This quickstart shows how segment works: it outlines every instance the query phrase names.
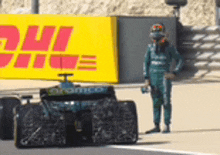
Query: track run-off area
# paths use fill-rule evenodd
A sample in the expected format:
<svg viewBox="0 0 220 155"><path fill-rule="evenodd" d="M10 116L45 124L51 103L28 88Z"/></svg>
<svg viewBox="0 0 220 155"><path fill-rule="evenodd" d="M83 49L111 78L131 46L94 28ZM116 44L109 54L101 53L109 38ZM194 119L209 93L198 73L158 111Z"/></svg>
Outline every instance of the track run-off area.
<svg viewBox="0 0 220 155"><path fill-rule="evenodd" d="M118 154L116 155L125 154L138 154L148 155L188 154L197 155L208 154L212 155L216 154L220 154L220 125L219 121L220 115L220 83L206 83L202 84L174 84L172 90L172 102L173 108L171 130L171 134L163 134L161 133L149 135L142 134L147 130L151 129L153 125L152 101L149 94L142 94L139 88L134 88L116 89L117 100L134 100L137 107L138 119L139 139L136 145L119 145L97 146L74 147L64 148L44 148L22 149L17 149L14 145L14 141L0 141L0 155L39 155L57 154L67 155L71 154L78 155L89 155L98 154L107 155ZM49 87L57 84L57 82L49 82L14 80L1 80L0 90L11 89L41 87ZM163 129L163 118L162 118L161 128Z"/></svg>

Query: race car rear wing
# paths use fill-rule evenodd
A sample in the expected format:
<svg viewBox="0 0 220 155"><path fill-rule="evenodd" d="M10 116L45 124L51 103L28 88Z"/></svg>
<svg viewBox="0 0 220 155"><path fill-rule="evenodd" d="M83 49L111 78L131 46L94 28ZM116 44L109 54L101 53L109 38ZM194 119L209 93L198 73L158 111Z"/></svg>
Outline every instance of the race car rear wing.
<svg viewBox="0 0 220 155"><path fill-rule="evenodd" d="M111 97L115 96L114 86L100 86L98 87L82 87L64 88L54 87L40 90L40 95L41 99L50 100L62 101L65 100L65 101L70 100L92 100L101 99L107 97Z"/></svg>

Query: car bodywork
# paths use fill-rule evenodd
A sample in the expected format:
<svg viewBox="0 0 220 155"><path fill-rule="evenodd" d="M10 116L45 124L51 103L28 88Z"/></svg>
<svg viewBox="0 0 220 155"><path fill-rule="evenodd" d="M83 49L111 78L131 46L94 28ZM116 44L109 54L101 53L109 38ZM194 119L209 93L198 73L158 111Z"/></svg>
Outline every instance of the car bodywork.
<svg viewBox="0 0 220 155"><path fill-rule="evenodd" d="M113 86L95 86L83 87L66 81L57 86L40 90L40 97L41 101L37 103L29 103L31 96L27 96L22 98L28 101L27 104L16 106L14 110L14 136L15 146L19 148L28 147L66 146L92 144L111 144L124 143L129 144L136 143L138 138L137 116L135 103L132 101L119 101L117 100Z"/></svg>

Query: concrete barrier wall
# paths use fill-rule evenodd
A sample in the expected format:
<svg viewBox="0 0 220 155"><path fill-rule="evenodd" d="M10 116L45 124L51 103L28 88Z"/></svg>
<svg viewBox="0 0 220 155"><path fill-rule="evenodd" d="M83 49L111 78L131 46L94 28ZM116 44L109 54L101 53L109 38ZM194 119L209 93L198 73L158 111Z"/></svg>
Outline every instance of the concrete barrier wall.
<svg viewBox="0 0 220 155"><path fill-rule="evenodd" d="M173 14L173 8L165 4L165 0L105 0L40 0L40 13L43 14L87 14L97 16L116 16L114 15L121 16L162 16L171 17ZM216 21L215 19L216 13L215 0L188 0L188 4L181 9L181 22L185 25L190 25L194 26L197 25L210 26L215 25ZM12 14L23 13L30 13L31 4L31 0L0 0L0 14L9 14L14 13Z"/></svg>
<svg viewBox="0 0 220 155"><path fill-rule="evenodd" d="M219 36L220 31L220 27L218 26L195 26L197 27L189 26L184 26L180 33L179 34L178 43L179 41L178 47L179 51L182 55L184 57L185 63L182 71L179 76L179 81L180 79L182 83L184 81L193 82L205 82L210 81L215 82L213 81L219 82L220 80L220 34Z"/></svg>

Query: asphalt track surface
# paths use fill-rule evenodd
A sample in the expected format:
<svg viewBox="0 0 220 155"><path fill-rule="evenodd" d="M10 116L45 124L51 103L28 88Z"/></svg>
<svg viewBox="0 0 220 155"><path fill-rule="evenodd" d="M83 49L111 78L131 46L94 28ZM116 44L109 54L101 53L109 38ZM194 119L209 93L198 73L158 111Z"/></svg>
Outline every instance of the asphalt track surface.
<svg viewBox="0 0 220 155"><path fill-rule="evenodd" d="M152 150L144 149L140 147L138 150L137 147L132 148L135 145L126 145L128 146L123 145L119 145L99 146L89 146L71 147L67 147L61 148L57 147L45 148L35 148L17 149L14 145L14 141L12 140L1 141L3 140L0 141L0 155L183 155L185 154L190 155L195 155L195 153L187 153L181 152L183 153L177 152L177 153L164 150Z"/></svg>
<svg viewBox="0 0 220 155"><path fill-rule="evenodd" d="M220 155L220 143L219 139L220 125L219 121L220 115L220 83L215 83L211 84L207 83L208 84L192 84L173 86L173 110L172 133L168 135L159 134L148 136L150 135L140 135L140 139L136 145L124 146L113 146L66 148L57 148L23 149L22 150L15 148L13 141L0 141L0 155L46 155L55 154L59 155L74 154L79 155L83 154L88 155L98 154L104 155L108 154L119 155L139 154L150 155L164 155L171 154L200 155ZM131 89L117 89L116 93L118 100L134 100L137 105L139 120L139 132L142 133L149 129L153 126L152 119L153 121L152 108L152 101L149 95L142 95L139 88ZM3 90L8 89L36 87L42 87L46 85L47 87L55 85L56 83L46 84L42 82L36 81L25 82L13 80L8 81L6 80L2 80L0 89Z"/></svg>

